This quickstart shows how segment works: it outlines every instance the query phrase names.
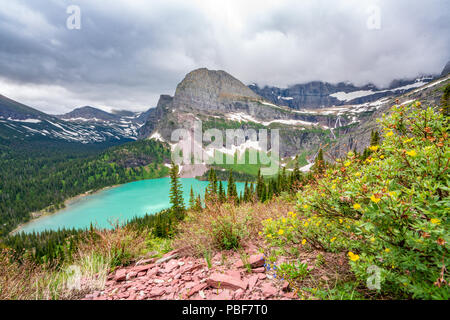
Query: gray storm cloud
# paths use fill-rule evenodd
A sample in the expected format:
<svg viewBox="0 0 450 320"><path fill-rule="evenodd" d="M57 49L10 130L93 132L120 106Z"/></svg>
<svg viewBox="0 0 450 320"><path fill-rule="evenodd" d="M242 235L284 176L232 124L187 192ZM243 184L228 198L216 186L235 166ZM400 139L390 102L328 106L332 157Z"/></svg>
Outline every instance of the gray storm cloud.
<svg viewBox="0 0 450 320"><path fill-rule="evenodd" d="M331 82L350 81L356 84L373 83L381 87L387 85L395 78L411 78L421 74L438 74L450 57L450 1L359 0L325 1L315 0L293 1L176 0L150 1L36 0L32 1L0 0L0 93L48 112L63 113L81 105L138 110L143 110L156 105L159 95L163 93L173 94L175 87L187 72L199 67L226 70L244 82L286 87L292 84L318 80ZM78 5L81 10L81 30L69 30L66 26L67 15L66 10L69 5ZM373 15L373 6L380 9L380 28L368 29L367 22Z"/></svg>

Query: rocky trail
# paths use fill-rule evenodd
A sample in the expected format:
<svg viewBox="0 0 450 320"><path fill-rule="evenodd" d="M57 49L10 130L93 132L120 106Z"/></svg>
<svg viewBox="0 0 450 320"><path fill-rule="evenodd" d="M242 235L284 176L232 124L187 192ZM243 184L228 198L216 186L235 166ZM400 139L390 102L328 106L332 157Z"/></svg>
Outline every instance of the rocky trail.
<svg viewBox="0 0 450 320"><path fill-rule="evenodd" d="M140 261L131 266L120 268L108 276L105 287L102 291L95 291L85 296L83 300L253 300L276 299L295 299L295 292L289 292L289 286L287 282L281 280L266 272L264 255L253 250L247 253L248 257L246 267L238 253L224 252L216 254L211 260L210 269L205 259L199 259L188 256L181 256L178 251L173 251L166 254L159 260L153 258ZM250 274L249 270L248 265L252 266Z"/></svg>

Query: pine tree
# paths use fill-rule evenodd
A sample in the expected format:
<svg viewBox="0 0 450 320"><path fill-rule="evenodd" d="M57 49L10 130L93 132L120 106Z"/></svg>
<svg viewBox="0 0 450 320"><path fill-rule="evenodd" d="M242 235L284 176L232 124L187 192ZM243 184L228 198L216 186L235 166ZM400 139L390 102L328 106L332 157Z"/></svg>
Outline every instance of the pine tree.
<svg viewBox="0 0 450 320"><path fill-rule="evenodd" d="M210 195L216 195L217 193L217 179L215 170L212 167L209 174L209 179L208 191Z"/></svg>
<svg viewBox="0 0 450 320"><path fill-rule="evenodd" d="M170 171L171 184L169 196L170 196L170 202L172 206L171 208L176 218L180 220L183 219L185 211L184 202L182 194L182 188L181 184L179 180L178 171L179 173L179 167L172 162L172 165Z"/></svg>
<svg viewBox="0 0 450 320"><path fill-rule="evenodd" d="M228 200L231 200L236 201L237 196L237 191L233 176L232 169L230 169L229 177L228 182L227 194Z"/></svg>
<svg viewBox="0 0 450 320"><path fill-rule="evenodd" d="M198 197L196 199L195 205L195 209L196 211L200 211L204 208L202 208L202 204L200 195L198 195Z"/></svg>
<svg viewBox="0 0 450 320"><path fill-rule="evenodd" d="M298 156L296 156L295 159L295 161L293 173L293 178L294 182L298 182L300 179L300 172L299 167Z"/></svg>
<svg viewBox="0 0 450 320"><path fill-rule="evenodd" d="M224 203L226 200L226 196L225 191L223 187L222 181L219 181L219 190L218 188L219 201L220 203Z"/></svg>
<svg viewBox="0 0 450 320"><path fill-rule="evenodd" d="M318 173L323 173L326 165L324 159L323 155L323 151L324 150L320 149L314 165L314 171L316 171Z"/></svg>
<svg viewBox="0 0 450 320"><path fill-rule="evenodd" d="M371 146L375 146L379 145L380 141L380 139L378 131L372 131L371 134L371 140L370 144Z"/></svg>
<svg viewBox="0 0 450 320"><path fill-rule="evenodd" d="M190 194L189 205L189 207L190 209L194 209L195 205L195 197L192 185L191 187Z"/></svg>

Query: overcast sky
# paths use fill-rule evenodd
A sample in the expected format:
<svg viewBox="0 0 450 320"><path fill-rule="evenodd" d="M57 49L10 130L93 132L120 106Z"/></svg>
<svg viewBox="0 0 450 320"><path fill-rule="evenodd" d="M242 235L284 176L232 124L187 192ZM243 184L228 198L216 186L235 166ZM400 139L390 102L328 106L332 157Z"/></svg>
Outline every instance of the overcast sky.
<svg viewBox="0 0 450 320"><path fill-rule="evenodd" d="M201 67L225 70L247 84L284 86L316 80L332 82L350 81L356 84L372 83L383 87L396 78L411 78L421 74L439 74L450 57L450 0L422 0L329 0L256 1L238 0L104 0L0 0L0 93L21 102L50 113L63 113L80 106L89 105L110 109L145 110L156 105L160 94L173 94L177 85L189 71ZM68 5L78 5L81 10L81 30L71 30L66 27ZM381 11L378 21L377 7Z"/></svg>

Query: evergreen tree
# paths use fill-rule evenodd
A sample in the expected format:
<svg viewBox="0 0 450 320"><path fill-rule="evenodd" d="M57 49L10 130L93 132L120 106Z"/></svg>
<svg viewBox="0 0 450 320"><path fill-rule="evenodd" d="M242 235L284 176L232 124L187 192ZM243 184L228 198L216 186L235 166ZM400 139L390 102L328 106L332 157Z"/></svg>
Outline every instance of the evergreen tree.
<svg viewBox="0 0 450 320"><path fill-rule="evenodd" d="M237 196L237 191L233 176L232 169L230 169L229 177L228 182L227 194L228 200L231 200L236 201Z"/></svg>
<svg viewBox="0 0 450 320"><path fill-rule="evenodd" d="M372 146L376 146L380 144L380 137L378 131L372 131L371 134L371 140L370 145Z"/></svg>
<svg viewBox="0 0 450 320"><path fill-rule="evenodd" d="M219 197L219 201L220 203L224 203L226 200L226 196L225 191L223 187L222 181L219 181L219 187L218 191Z"/></svg>
<svg viewBox="0 0 450 320"><path fill-rule="evenodd" d="M194 209L195 205L195 197L192 185L191 187L190 194L189 205L189 207L190 209Z"/></svg>
<svg viewBox="0 0 450 320"><path fill-rule="evenodd" d="M323 151L324 150L320 149L314 165L314 171L318 173L323 173L326 165L324 159L323 155Z"/></svg>
<svg viewBox="0 0 450 320"><path fill-rule="evenodd" d="M195 205L195 209L196 211L200 211L204 208L202 208L202 204L200 195L198 195L198 197L196 199Z"/></svg>
<svg viewBox="0 0 450 320"><path fill-rule="evenodd" d="M176 218L180 220L183 219L185 211L184 202L182 194L182 188L181 184L179 180L178 171L179 173L179 167L172 162L172 165L170 169L170 174L171 182L170 193L169 193L172 212L173 212Z"/></svg>

